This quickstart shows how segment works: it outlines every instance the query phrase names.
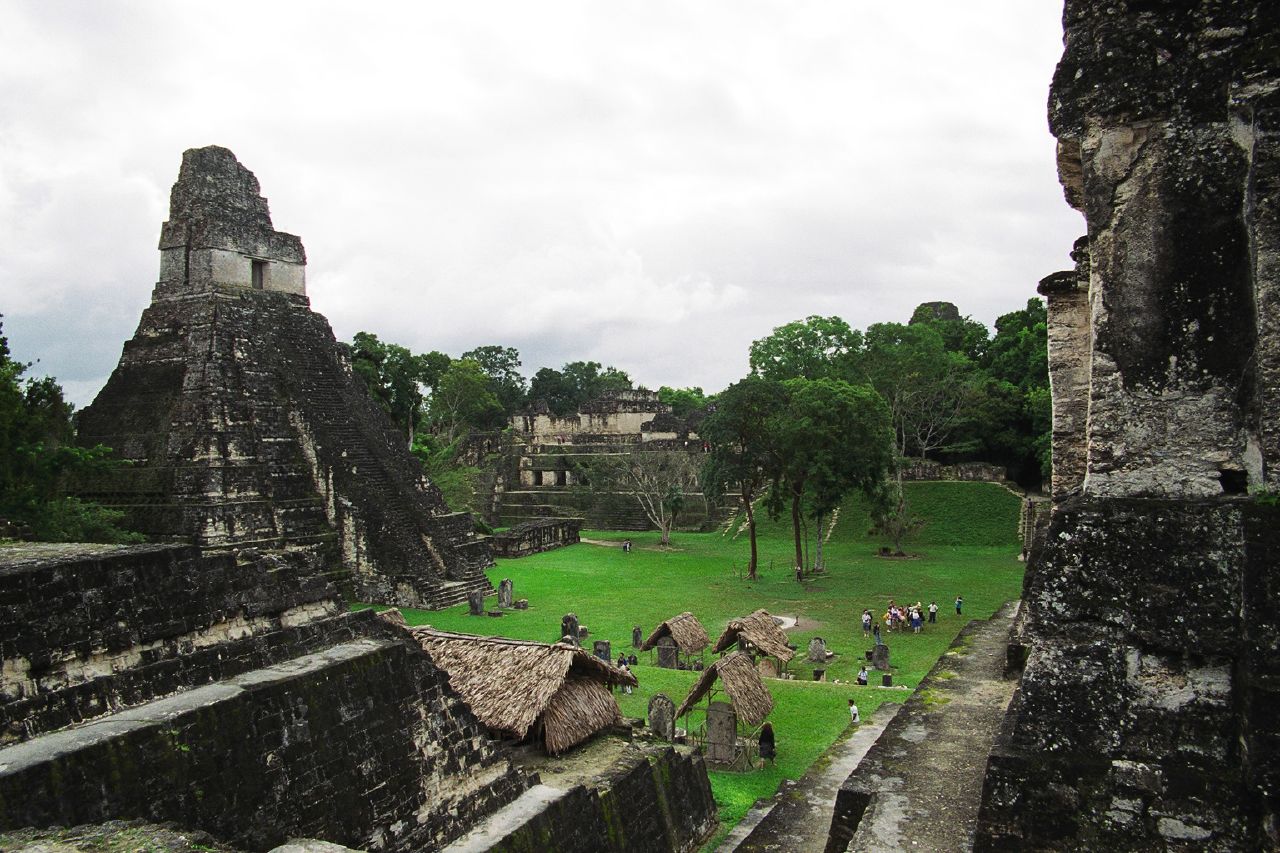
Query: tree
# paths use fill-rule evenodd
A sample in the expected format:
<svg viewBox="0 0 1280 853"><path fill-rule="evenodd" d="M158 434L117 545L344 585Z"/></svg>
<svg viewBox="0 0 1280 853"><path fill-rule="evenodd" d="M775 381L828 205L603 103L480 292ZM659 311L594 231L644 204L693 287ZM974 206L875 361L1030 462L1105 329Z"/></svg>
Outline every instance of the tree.
<svg viewBox="0 0 1280 853"><path fill-rule="evenodd" d="M353 371L362 377L373 396L407 436L408 444L412 447L415 432L423 415L424 400L423 385L434 388L449 365L449 357L436 351L425 355L414 355L406 348L397 344L382 342L374 334L361 331L353 335L351 356Z"/></svg>
<svg viewBox="0 0 1280 853"><path fill-rule="evenodd" d="M706 407L710 400L704 393L701 387L694 387L678 389L667 386L661 386L657 391L659 401L672 406L672 415L682 420Z"/></svg>
<svg viewBox="0 0 1280 853"><path fill-rule="evenodd" d="M816 379L825 377L847 379L852 375L862 344L862 335L837 316L823 317L816 315L775 328L768 337L753 342L750 348L749 360L752 371L760 376L777 381L799 378Z"/></svg>
<svg viewBox="0 0 1280 853"><path fill-rule="evenodd" d="M104 471L123 463L110 461L110 449L100 445L88 449L74 445L73 407L65 401L62 390L54 378L22 379L29 365L14 361L0 328L0 515L12 522L28 525L37 539L48 541L111 542L141 542L143 536L119 529L124 514L68 495L69 483L80 474Z"/></svg>
<svg viewBox="0 0 1280 853"><path fill-rule="evenodd" d="M670 534L687 495L698 489L698 467L692 455L683 451L659 451L633 450L626 452L598 455L578 464L575 469L580 483L594 493L618 492L630 495L661 534L660 545L667 546L670 542Z"/></svg>
<svg viewBox="0 0 1280 853"><path fill-rule="evenodd" d="M441 378L430 402L429 416L433 430L442 437L443 443L448 445L470 430L489 430L502 427L504 412L490 385L490 378L480 364L470 359L460 359L452 362Z"/></svg>
<svg viewBox="0 0 1280 853"><path fill-rule="evenodd" d="M577 412L584 403L596 398L609 391L629 390L633 387L631 379L625 372L612 367L604 367L597 361L577 361L565 364L560 371L549 368L539 368L531 383L528 396L530 401L541 400L545 402L552 413L562 417Z"/></svg>
<svg viewBox="0 0 1280 853"><path fill-rule="evenodd" d="M503 409L504 415L509 416L520 408L524 402L527 390L526 381L517 369L522 365L517 348L490 345L477 348L463 353L461 358L475 361L489 377L492 391Z"/></svg>
<svg viewBox="0 0 1280 853"><path fill-rule="evenodd" d="M770 430L778 462L769 497L770 514L776 518L789 503L793 532L796 568L804 568L802 537L803 503L807 500L811 514L819 516L834 509L854 488L870 494L881 484L893 461L892 419L883 399L870 386L855 386L838 379L792 379L783 383L787 397L785 408L773 417Z"/></svg>
<svg viewBox="0 0 1280 853"><path fill-rule="evenodd" d="M571 379L558 370L551 368L543 367L536 372L530 384L528 396L530 401L542 400L553 414L562 417L574 412L578 403L577 387Z"/></svg>
<svg viewBox="0 0 1280 853"><path fill-rule="evenodd" d="M778 463L771 427L786 405L786 389L778 382L752 375L730 386L717 396L714 410L700 423L699 434L711 447L702 471L703 490L709 498L722 496L729 486L736 486L739 490L748 525L750 545L749 579L757 579L758 555L754 502L771 480Z"/></svg>
<svg viewBox="0 0 1280 853"><path fill-rule="evenodd" d="M887 403L893 420L898 456L903 459L913 452L924 459L932 452L948 447L951 438L970 415L973 401L973 366L963 354L948 351L938 331L925 324L910 325L883 323L870 326L867 331L862 368L867 379Z"/></svg>
<svg viewBox="0 0 1280 853"><path fill-rule="evenodd" d="M949 351L963 355L971 361L977 363L983 358L987 349L990 336L986 326L968 317L961 317L957 308L953 304L944 302L923 303L915 309L908 325L925 324L938 332L942 339L945 348Z"/></svg>

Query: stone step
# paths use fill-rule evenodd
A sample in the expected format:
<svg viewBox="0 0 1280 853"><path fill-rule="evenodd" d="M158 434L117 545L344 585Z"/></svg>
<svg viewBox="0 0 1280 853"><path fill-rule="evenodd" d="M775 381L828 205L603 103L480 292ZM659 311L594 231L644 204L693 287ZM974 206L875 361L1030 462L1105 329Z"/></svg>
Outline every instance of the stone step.
<svg viewBox="0 0 1280 853"><path fill-rule="evenodd" d="M532 818L542 813L548 805L564 797L568 791L541 784L530 787L519 797L475 826L472 830L441 850L440 853L483 853L508 837L514 828L521 827Z"/></svg>

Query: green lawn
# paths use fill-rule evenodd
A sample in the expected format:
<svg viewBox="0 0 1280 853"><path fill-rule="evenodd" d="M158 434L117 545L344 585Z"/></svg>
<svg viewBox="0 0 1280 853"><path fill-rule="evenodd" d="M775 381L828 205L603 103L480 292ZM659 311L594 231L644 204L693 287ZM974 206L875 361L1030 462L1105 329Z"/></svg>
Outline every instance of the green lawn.
<svg viewBox="0 0 1280 853"><path fill-rule="evenodd" d="M586 543L517 560L502 560L488 573L496 586L503 577L513 579L515 598L529 598L530 608L497 618L469 616L465 605L435 612L405 610L407 621L454 631L548 641L558 640L561 616L573 611L596 639L612 640L614 652L629 651L632 625L640 625L646 636L661 620L686 610L694 612L714 641L729 619L760 607L801 621L788 635L800 651L790 667L796 681L769 680L776 707L770 718L777 733L779 759L775 767L747 774L711 773L712 783L725 823L736 823L758 797L771 796L783 778L797 778L847 727L847 699L854 698L865 716L886 700L902 701L907 694L874 687L814 683L803 654L811 637L820 635L838 656L828 668L828 678L851 683L869 645L857 622L864 606L881 615L891 598L901 602L939 602L939 623L920 634L887 635L896 683L915 687L969 618L988 618L1002 603L1019 595L1022 576L1017 533L1018 498L993 484L908 483L911 506L929 522L904 549L915 555L909 559L877 558L878 539L868 538L869 521L861 501L847 501L825 547L826 573L797 583L792 572L790 528L785 522L761 522L761 577L752 583L742 576L748 550L747 535L675 533L670 550L658 548L658 533L583 532L585 538L614 542L632 538L633 551ZM653 692L665 692L679 705L696 674L657 669L646 652L635 670L641 688L620 700L624 715L642 717ZM963 619L954 615L953 601L958 594L966 600Z"/></svg>

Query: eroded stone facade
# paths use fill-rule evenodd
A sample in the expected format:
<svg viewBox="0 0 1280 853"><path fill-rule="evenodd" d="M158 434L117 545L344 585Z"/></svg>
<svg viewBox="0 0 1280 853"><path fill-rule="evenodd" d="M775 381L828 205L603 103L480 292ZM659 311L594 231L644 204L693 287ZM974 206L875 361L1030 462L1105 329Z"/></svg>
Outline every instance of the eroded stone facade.
<svg viewBox="0 0 1280 853"><path fill-rule="evenodd" d="M1004 731L988 765L977 849L1269 849L1280 845L1280 623L1280 511L1264 493L1280 485L1277 409L1280 345L1277 323L1280 90L1280 5L1260 0L1150 4L1127 0L1066 0L1065 50L1053 83L1049 112L1066 200L1084 214L1088 234L1075 248L1076 269L1046 278L1040 289L1048 298L1054 446L1053 510L1043 546L1033 555L1024 589L1026 617L1010 652L1026 664Z"/></svg>

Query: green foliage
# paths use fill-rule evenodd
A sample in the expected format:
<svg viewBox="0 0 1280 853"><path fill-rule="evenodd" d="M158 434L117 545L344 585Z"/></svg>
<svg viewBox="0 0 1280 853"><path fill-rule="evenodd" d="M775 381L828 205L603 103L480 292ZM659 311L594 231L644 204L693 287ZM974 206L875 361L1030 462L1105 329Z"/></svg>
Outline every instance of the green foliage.
<svg viewBox="0 0 1280 853"><path fill-rule="evenodd" d="M475 361L489 377L490 390L502 408L504 421L524 404L527 387L526 379L518 372L521 362L518 350L512 347L491 345L477 348L463 353L461 358Z"/></svg>
<svg viewBox="0 0 1280 853"><path fill-rule="evenodd" d="M862 346L862 335L839 317L810 316L803 321L794 322L775 328L769 336L752 343L749 355L750 368L757 375L773 380L834 378L849 379L854 375L857 358Z"/></svg>
<svg viewBox="0 0 1280 853"><path fill-rule="evenodd" d="M424 400L423 385L434 388L450 364L449 356L437 352L417 356L401 345L382 342L373 334L361 331L354 335L351 346L352 371L363 378L370 392L406 435L411 445L422 418Z"/></svg>
<svg viewBox="0 0 1280 853"><path fill-rule="evenodd" d="M452 362L441 378L430 402L429 417L432 430L441 435L447 444L473 430L485 431L501 429L505 424L504 408L493 390L490 376L478 362L464 358Z"/></svg>
<svg viewBox="0 0 1280 853"><path fill-rule="evenodd" d="M458 438L446 443L441 436L419 433L411 450L422 463L424 471L428 477L440 490L448 507L455 511L477 512L477 483L482 472L478 467L462 465L457 456L463 439Z"/></svg>
<svg viewBox="0 0 1280 853"><path fill-rule="evenodd" d="M608 391L629 390L634 387L627 373L612 367L603 367L599 362L591 361L585 362L577 361L565 364L561 370L544 367L538 370L530 384L528 398L531 402L538 400L545 402L553 414L563 416L577 412L583 403L593 399Z"/></svg>
<svg viewBox="0 0 1280 853"><path fill-rule="evenodd" d="M704 409L713 398L708 398L700 387L677 389L666 386L661 386L658 391L658 399L672 407L672 413L676 418L684 419L694 413Z"/></svg>
<svg viewBox="0 0 1280 853"><path fill-rule="evenodd" d="M854 386L837 379L810 380L798 378L782 382L787 397L785 410L774 413L767 426L777 461L767 507L775 518L786 504L790 505L795 551L794 566L802 567L802 503L807 503L811 515L818 516L833 510L848 493L857 489L868 493L877 488L886 476L893 458L890 414L882 399L869 386Z"/></svg>
<svg viewBox="0 0 1280 853"><path fill-rule="evenodd" d="M74 444L73 407L64 400L61 388L53 378L23 379L28 366L12 360L6 338L0 332L0 516L31 528L36 538L46 541L119 542L141 541L141 536L121 530L118 525L124 514L105 509L93 503L67 497L68 484L76 475L102 470L122 463L111 461L109 447L80 448Z"/></svg>

